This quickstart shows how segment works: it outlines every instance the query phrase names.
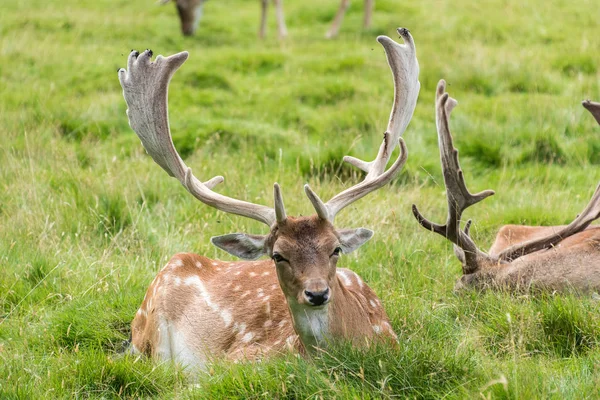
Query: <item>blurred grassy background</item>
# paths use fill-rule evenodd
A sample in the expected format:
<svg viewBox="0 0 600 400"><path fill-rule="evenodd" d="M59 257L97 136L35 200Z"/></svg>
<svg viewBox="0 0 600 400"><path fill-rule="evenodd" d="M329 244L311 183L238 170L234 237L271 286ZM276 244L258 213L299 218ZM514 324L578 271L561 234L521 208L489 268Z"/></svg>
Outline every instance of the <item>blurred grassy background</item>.
<svg viewBox="0 0 600 400"><path fill-rule="evenodd" d="M448 80L450 94L460 101L451 123L470 190L496 189L496 195L468 212L474 220L472 232L483 249L491 244L498 228L505 223L566 224L582 209L600 178L600 128L579 104L584 98L600 99L598 2L489 0L479 1L376 1L372 30L362 30L362 3L354 0L337 41L323 38L338 1L287 1L284 8L291 37L279 42L271 9L268 39L258 41L259 1L210 0L196 37L182 38L174 5L160 7L149 0L5 1L0 8L0 387L0 398L89 398L148 397L173 398L374 398L400 396L415 398L595 398L600 396L600 305L592 299L565 295L536 297L489 293L453 296L452 288L461 271L448 243L418 226L409 209L414 202L432 219L443 219L445 203L435 132L433 101L435 85L440 78ZM223 194L271 205L273 181L282 184L289 214L313 213L300 185L309 182L325 199L357 181L361 175L340 162L344 154L372 159L379 145L392 104L392 83L385 56L375 37L381 33L394 37L396 26L409 27L415 39L421 70L421 96L413 119L405 135L410 159L397 182L348 208L336 220L338 227L364 226L377 231L373 241L339 263L357 271L379 294L401 339L399 349L374 348L365 353L341 346L311 361L292 356L252 365L215 364L195 389L173 366L115 356L148 284L164 262L175 252L192 251L215 258L229 258L208 243L211 236L236 231L265 232L263 225L213 210L197 202L148 158L128 124L116 70L125 65L129 50L150 48L163 55L189 49L191 57L171 82L170 111L175 144L199 178L224 174Z"/></svg>

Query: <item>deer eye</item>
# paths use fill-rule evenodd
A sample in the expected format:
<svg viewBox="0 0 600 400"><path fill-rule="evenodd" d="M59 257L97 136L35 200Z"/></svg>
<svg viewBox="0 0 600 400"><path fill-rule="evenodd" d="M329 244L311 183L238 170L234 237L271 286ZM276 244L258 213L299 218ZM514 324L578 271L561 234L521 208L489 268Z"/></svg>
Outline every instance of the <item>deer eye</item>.
<svg viewBox="0 0 600 400"><path fill-rule="evenodd" d="M278 253L274 253L272 256L272 258L276 263L284 261L287 261L287 259L286 259Z"/></svg>
<svg viewBox="0 0 600 400"><path fill-rule="evenodd" d="M338 256L340 255L342 251L341 247L336 247L332 254L330 255L333 256Z"/></svg>

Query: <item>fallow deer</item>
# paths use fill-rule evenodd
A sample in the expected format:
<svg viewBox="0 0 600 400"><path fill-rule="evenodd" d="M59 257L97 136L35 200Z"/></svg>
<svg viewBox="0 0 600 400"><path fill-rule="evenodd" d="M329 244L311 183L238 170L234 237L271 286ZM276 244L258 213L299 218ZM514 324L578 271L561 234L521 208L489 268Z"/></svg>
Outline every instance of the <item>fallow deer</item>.
<svg viewBox="0 0 600 400"><path fill-rule="evenodd" d="M467 221L463 230L461 226L461 217L464 210L494 194L490 189L473 195L467 189L449 127L449 116L457 102L445 92L445 83L442 79L438 84L436 96L436 121L440 154L448 207L447 221L443 226L425 219L414 204L412 209L415 217L424 228L442 235L454 244L455 254L463 264L463 275L456 283L455 290L468 288L483 289L489 288L522 291L534 290L555 291L574 290L578 292L587 292L600 290L600 226L588 226L600 216L600 186L597 187L591 199L583 211L568 226L528 226L508 225L501 228L488 254L481 251L469 235L471 220ZM600 124L600 104L584 100L583 104Z"/></svg>
<svg viewBox="0 0 600 400"><path fill-rule="evenodd" d="M366 172L365 180L337 194L325 204L307 184L304 190L317 214L307 217L287 217L278 183L274 185L274 208L226 197L211 190L224 179L219 175L203 183L194 176L175 150L169 128L167 105L168 84L174 73L188 57L187 51L151 62L152 51L131 52L127 68L118 72L127 106L128 121L148 153L168 174L178 179L189 192L202 202L219 210L251 218L266 224L271 231L266 236L237 233L211 238L213 244L239 258L253 260L266 254L271 260L233 262L216 260L190 253L176 254L158 274L150 286L132 324L132 351L145 353L163 359L172 359L184 365L203 366L209 358L218 357L233 360L258 358L289 349L304 353L325 345L331 340L346 340L361 345L376 340L395 340L396 336L379 299L363 280L351 270L335 267L339 257L356 249L370 239L373 232L366 229L336 229L333 225L336 214L346 206L389 183L399 172L406 161L407 149L401 136L412 117L420 87L418 79L419 68L413 39L407 29L397 29L405 44L399 44L384 35L376 39L383 45L394 79L394 102L386 132L376 158L369 163L346 155L345 161ZM394 163L386 170L393 151L399 144L400 152Z"/></svg>
<svg viewBox="0 0 600 400"><path fill-rule="evenodd" d="M194 34L198 27L203 13L203 5L208 0L174 0L180 20L182 33L186 36L190 36ZM287 37L287 29L283 9L283 0L272 0L275 7L278 30L278 34L281 39ZM265 36L268 5L269 0L261 0L261 21L258 36L263 39ZM161 0L162 5L167 3L171 0Z"/></svg>
<svg viewBox="0 0 600 400"><path fill-rule="evenodd" d="M202 15L203 5L206 0L174 0L176 5L181 24L182 33L187 36L193 35L197 28ZM345 14L350 4L350 0L341 0L340 6L333 20L330 28L325 36L328 38L336 37L338 33ZM287 37L287 30L283 8L283 0L272 0L275 7L278 30L278 34L281 39ZM259 30L259 37L264 39L265 35L268 6L268 0L261 0L261 18ZM370 28L374 0L364 0L364 15L363 22L364 28ZM167 3L171 0L161 0L162 5Z"/></svg>
<svg viewBox="0 0 600 400"><path fill-rule="evenodd" d="M339 32L340 27L346 12L350 5L350 0L341 0L340 6L333 20L330 28L326 34L326 38L333 38L337 36ZM371 26L371 22L374 0L364 0L364 7L363 26L366 30Z"/></svg>

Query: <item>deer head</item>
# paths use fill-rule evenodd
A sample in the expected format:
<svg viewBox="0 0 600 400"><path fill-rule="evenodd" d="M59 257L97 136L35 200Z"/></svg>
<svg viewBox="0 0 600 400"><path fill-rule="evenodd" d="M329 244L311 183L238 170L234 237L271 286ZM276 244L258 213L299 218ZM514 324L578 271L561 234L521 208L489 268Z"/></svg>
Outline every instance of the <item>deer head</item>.
<svg viewBox="0 0 600 400"><path fill-rule="evenodd" d="M327 304L331 297L338 257L357 249L372 237L373 232L365 228L347 229L336 229L333 224L336 213L359 199L389 183L400 171L406 160L407 152L405 144L401 137L413 114L420 87L418 76L419 70L414 42L408 30L400 28L398 32L406 44L399 44L384 35L377 39L383 46L391 69L394 82L394 101L387 129L377 156L369 162L346 156L343 160L365 171L366 175L363 181L343 191L324 203L307 184L304 190L316 211L316 215L296 218L287 216L280 187L274 183L274 208L230 198L214 192L213 188L224 180L220 175L203 182L197 179L178 154L173 144L169 127L167 107L168 84L174 73L188 58L187 51L164 58L159 55L153 63L149 49L142 53L132 52L129 57L128 68L119 70L119 77L128 107L127 113L130 125L137 134L149 155L170 175L178 179L187 190L200 201L219 210L255 219L267 225L271 231L265 235L235 233L211 238L213 244L233 255L245 259L256 259L264 255L271 257L275 263L281 286L288 300L296 304L317 307ZM385 168L396 146L400 147L399 155L390 168Z"/></svg>

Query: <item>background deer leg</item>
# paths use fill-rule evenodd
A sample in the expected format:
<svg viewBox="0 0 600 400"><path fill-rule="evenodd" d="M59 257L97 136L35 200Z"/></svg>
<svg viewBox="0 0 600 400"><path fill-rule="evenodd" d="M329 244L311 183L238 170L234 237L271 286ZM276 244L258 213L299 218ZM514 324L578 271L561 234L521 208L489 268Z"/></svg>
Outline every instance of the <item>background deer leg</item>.
<svg viewBox="0 0 600 400"><path fill-rule="evenodd" d="M287 37L287 29L285 21L284 13L283 8L283 0L273 0L274 8L275 6L277 24L278 28L278 34L280 38L283 38Z"/></svg>
<svg viewBox="0 0 600 400"><path fill-rule="evenodd" d="M341 0L340 6L336 15L329 30L326 34L326 38L331 38L336 37L338 33L345 14L350 4L350 0Z"/></svg>
<svg viewBox="0 0 600 400"><path fill-rule="evenodd" d="M371 25L372 13L374 6L374 0L365 0L364 5L364 15L363 24L364 28L368 29Z"/></svg>
<svg viewBox="0 0 600 400"><path fill-rule="evenodd" d="M261 19L259 31L259 36L261 39L265 37L266 24L267 16L268 4L268 0L261 0Z"/></svg>

